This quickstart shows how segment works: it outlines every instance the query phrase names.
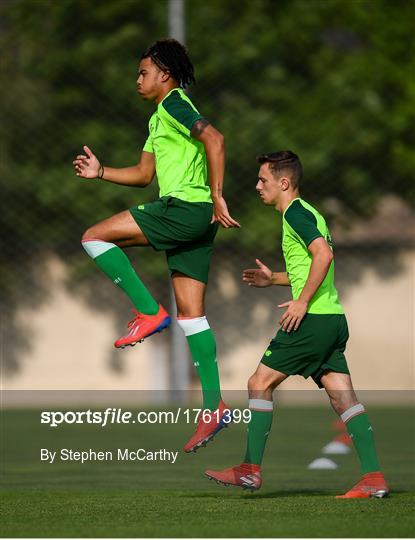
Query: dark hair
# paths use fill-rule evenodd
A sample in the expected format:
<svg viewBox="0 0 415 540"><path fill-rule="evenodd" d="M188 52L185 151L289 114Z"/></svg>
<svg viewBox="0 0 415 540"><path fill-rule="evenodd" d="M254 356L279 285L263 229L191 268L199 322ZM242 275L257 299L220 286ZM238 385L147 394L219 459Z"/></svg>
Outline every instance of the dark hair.
<svg viewBox="0 0 415 540"><path fill-rule="evenodd" d="M303 172L302 166L299 158L293 151L278 151L280 152L265 153L258 156L256 161L260 164L269 163L269 167L274 176L280 176L285 171L289 171L292 187L297 189L301 180Z"/></svg>
<svg viewBox="0 0 415 540"><path fill-rule="evenodd" d="M184 88L195 82L194 69L189 57L186 49L181 43L174 39L160 39L148 47L140 59L149 58L163 71L168 71L179 85Z"/></svg>

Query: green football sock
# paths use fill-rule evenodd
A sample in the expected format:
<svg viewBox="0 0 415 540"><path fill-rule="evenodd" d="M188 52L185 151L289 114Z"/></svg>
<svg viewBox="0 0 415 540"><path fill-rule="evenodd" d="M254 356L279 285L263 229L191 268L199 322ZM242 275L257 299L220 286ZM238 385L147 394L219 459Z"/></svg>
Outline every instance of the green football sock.
<svg viewBox="0 0 415 540"><path fill-rule="evenodd" d="M265 448L267 441L268 435L271 429L273 414L273 402L271 401L259 399L249 399L249 407L251 411L251 419L248 426L247 433L247 446L244 461L246 463L261 465Z"/></svg>
<svg viewBox="0 0 415 540"><path fill-rule="evenodd" d="M220 383L216 355L216 344L214 336L210 328L206 317L200 317L191 319L178 319L178 323L184 331L191 353L192 358L198 374L201 383L203 398L203 409L216 410L221 399Z"/></svg>
<svg viewBox="0 0 415 540"><path fill-rule="evenodd" d="M380 471L380 466L377 457L372 427L364 408L360 403L346 410L340 417L346 425L349 434L353 442L359 458L363 475L364 473Z"/></svg>
<svg viewBox="0 0 415 540"><path fill-rule="evenodd" d="M83 242L83 247L94 260L99 268L118 286L125 292L139 312L149 315L153 315L157 313L159 309L159 305L155 300L137 275L123 250L114 244L97 240L88 240Z"/></svg>

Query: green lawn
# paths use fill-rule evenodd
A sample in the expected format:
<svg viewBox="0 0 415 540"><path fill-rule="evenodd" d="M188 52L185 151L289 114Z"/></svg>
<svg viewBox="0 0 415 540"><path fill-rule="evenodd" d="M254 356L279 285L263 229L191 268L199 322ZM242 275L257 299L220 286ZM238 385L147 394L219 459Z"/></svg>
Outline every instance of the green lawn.
<svg viewBox="0 0 415 540"><path fill-rule="evenodd" d="M1 537L412 537L415 532L415 500L414 415L410 408L386 408L370 407L370 415L375 431L381 461L392 491L390 498L381 500L335 500L334 495L346 491L359 477L359 467L354 453L333 458L340 467L334 471L308 471L307 464L320 455L320 450L333 436L331 425L334 416L330 410L317 407L300 408L281 406L275 416L264 464L264 485L258 493L250 494L236 488L219 486L203 477L205 468L221 468L240 463L245 443L245 426L235 425L224 431L205 449L191 455L180 454L176 464L147 462L55 463L51 465L40 462L39 448L61 448L110 450L117 448L179 449L193 428L188 425L166 426L114 426L103 428L74 425L54 429L40 425L38 411L9 411L2 414L2 470Z"/></svg>

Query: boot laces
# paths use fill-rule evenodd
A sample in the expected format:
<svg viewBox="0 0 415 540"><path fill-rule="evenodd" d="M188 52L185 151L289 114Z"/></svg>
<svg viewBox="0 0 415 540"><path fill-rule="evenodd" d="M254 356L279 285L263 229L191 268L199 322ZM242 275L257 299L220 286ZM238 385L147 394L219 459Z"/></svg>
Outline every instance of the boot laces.
<svg viewBox="0 0 415 540"><path fill-rule="evenodd" d="M356 483L352 488L351 491L354 491L371 492L377 489L373 485L369 485L366 479L362 479Z"/></svg>
<svg viewBox="0 0 415 540"><path fill-rule="evenodd" d="M144 318L142 313L141 313L136 310L132 310L132 311L135 315L134 318L129 321L127 327L130 328Z"/></svg>

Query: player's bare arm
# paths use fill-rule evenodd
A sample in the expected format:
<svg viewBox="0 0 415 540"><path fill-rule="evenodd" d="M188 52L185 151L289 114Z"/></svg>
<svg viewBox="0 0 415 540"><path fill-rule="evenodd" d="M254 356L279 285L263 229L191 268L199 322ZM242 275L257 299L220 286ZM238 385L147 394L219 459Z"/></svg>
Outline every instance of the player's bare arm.
<svg viewBox="0 0 415 540"><path fill-rule="evenodd" d="M258 259L256 259L256 263L258 268L251 269L247 269L243 271L242 279L250 286L257 287L267 287L273 285L278 285L289 286L290 284L287 273L285 272L274 272L268 267Z"/></svg>
<svg viewBox="0 0 415 540"><path fill-rule="evenodd" d="M273 272L272 275L272 285L285 286L291 286L288 276L289 275L285 272Z"/></svg>
<svg viewBox="0 0 415 540"><path fill-rule="evenodd" d="M78 155L73 162L75 170L77 176L90 179L98 178L107 181L118 184L130 186L144 187L150 184L155 174L155 163L153 153L143 151L139 162L134 166L122 168L115 168L103 166L98 159L88 147L84 146L85 155Z"/></svg>
<svg viewBox="0 0 415 540"><path fill-rule="evenodd" d="M291 332L297 330L308 309L308 304L320 286L326 276L333 258L333 254L328 244L324 238L320 237L315 239L309 244L308 249L312 256L312 261L307 279L303 289L298 299L289 301L279 305L279 307L287 307L287 309L279 321L283 331Z"/></svg>
<svg viewBox="0 0 415 540"><path fill-rule="evenodd" d="M205 150L208 164L209 178L212 199L214 204L214 220L216 220L225 228L240 227L240 224L230 216L225 199L223 197L223 187L225 163L225 148L223 135L217 130L205 119L199 119L193 126L191 132L192 136L203 143Z"/></svg>

